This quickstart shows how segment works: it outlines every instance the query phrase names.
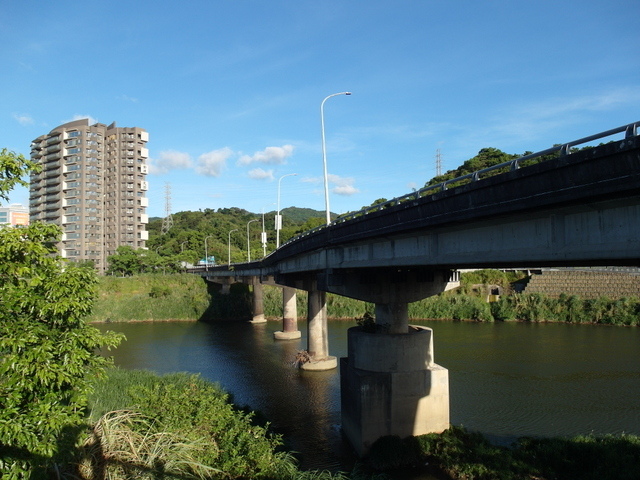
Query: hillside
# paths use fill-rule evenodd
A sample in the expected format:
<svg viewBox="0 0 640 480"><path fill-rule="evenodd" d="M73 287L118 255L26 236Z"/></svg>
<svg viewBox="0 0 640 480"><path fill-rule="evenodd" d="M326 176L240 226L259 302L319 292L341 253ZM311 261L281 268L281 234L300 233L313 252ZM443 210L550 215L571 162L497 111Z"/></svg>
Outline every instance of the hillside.
<svg viewBox="0 0 640 480"><path fill-rule="evenodd" d="M231 249L231 262L247 261L247 228L249 228L250 253L252 258L261 258L264 253L261 242L262 223L263 217L262 213L254 213L235 207L230 208L208 209L197 211L184 211L173 214L173 227L166 233L162 233L163 218L153 217L148 224L150 236L147 246L149 250L155 252L164 257L179 255L184 262L195 263L205 256L205 239L207 255L216 257L217 261L227 261ZM325 212L306 208L289 207L282 210L283 226L280 235L281 243L304 231L324 223ZM276 241L274 227L275 210L264 214L264 228L267 234L266 253L273 252Z"/></svg>

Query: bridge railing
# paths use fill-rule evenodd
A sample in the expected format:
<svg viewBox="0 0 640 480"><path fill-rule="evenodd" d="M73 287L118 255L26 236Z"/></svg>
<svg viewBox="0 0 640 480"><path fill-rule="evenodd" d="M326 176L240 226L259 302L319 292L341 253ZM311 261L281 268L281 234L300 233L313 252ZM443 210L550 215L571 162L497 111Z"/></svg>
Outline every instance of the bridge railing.
<svg viewBox="0 0 640 480"><path fill-rule="evenodd" d="M637 136L640 122L635 122L576 140L559 145L537 152L525 155L518 158L489 167L432 185L427 186L406 195L402 196L352 212L342 215L329 224L313 228L298 235L285 242L283 246L289 243L314 233L331 225L342 223L378 211L412 200L416 200L422 197L446 190L452 185L458 186L462 182L476 182L491 172L502 169L509 170L518 170L521 163L529 160L540 159L544 156L559 152L561 156L569 155L573 147L624 132L627 139Z"/></svg>

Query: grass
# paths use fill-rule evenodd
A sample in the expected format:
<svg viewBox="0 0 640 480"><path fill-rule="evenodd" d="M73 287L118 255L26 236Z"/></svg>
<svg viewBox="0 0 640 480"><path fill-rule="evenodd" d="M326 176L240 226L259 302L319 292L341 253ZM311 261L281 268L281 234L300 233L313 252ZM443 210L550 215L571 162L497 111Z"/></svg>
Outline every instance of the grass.
<svg viewBox="0 0 640 480"><path fill-rule="evenodd" d="M88 321L106 322L111 321L178 320L196 320L202 317L209 304L209 297L205 284L201 278L195 275L183 274L159 275L148 274L132 277L116 277L108 276L100 277L99 293Z"/></svg>
<svg viewBox="0 0 640 480"><path fill-rule="evenodd" d="M87 479L169 478L194 479L292 479L342 480L347 478L343 474L320 471L303 472L298 469L294 458L290 453L283 451L281 438L271 433L267 424L259 424L251 414L232 405L230 396L217 385L206 381L195 375L180 373L159 376L151 372L110 369L105 380L95 382L95 390L90 399L90 431L83 444L79 472Z"/></svg>
<svg viewBox="0 0 640 480"><path fill-rule="evenodd" d="M640 299L635 298L586 300L575 296L548 297L538 294L516 294L502 295L498 301L488 304L481 296L476 282L501 285L506 292L511 282L519 281L520 276L492 270L463 273L461 288L409 304L409 319L438 319L488 322L505 321L589 323L635 326L640 325ZM206 285L199 276L187 274L157 275L148 274L134 277L101 277L100 282L100 293L89 321L117 321L227 319L249 319L251 315L251 298L249 287L243 284L232 284L231 295L222 295ZM374 305L350 298L327 293L327 310L329 318L352 319L374 313ZM282 288L264 285L263 290L264 311L267 318L278 319L283 315ZM298 318L305 318L307 313L307 292L298 290L297 297Z"/></svg>
<svg viewBox="0 0 640 480"><path fill-rule="evenodd" d="M582 436L567 439L559 438L543 439L521 438L510 448L493 445L480 434L468 431L461 427L452 427L441 434L431 434L403 439L396 437L382 437L372 447L368 458L371 465L380 470L395 470L405 467L428 465L431 470L444 478L471 480L629 480L640 478L640 437L628 435Z"/></svg>

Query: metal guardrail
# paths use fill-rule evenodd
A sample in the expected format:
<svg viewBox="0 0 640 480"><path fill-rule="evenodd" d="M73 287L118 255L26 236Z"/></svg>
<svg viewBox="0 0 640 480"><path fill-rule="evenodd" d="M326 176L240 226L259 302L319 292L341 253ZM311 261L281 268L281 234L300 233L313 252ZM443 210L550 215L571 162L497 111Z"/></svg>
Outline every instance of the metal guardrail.
<svg viewBox="0 0 640 480"><path fill-rule="evenodd" d="M570 155L572 147L620 133L625 132L625 139L629 139L638 135L640 121L625 125L586 137L530 154L468 174L441 182L437 184L424 187L409 194L399 197L340 216L329 224L313 228L298 235L285 242L281 247L297 240L305 237L330 226L350 221L356 218L411 200L416 200L422 197L442 191L447 190L449 185L468 180L472 182L480 180L482 176L490 172L508 167L510 171L519 169L522 162L554 153L560 152L560 157Z"/></svg>

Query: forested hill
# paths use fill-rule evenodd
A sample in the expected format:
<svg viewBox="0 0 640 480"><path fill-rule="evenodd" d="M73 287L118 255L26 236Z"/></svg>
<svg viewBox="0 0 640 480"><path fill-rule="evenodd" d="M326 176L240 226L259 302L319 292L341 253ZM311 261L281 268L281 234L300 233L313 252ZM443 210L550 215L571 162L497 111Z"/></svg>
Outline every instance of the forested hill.
<svg viewBox="0 0 640 480"><path fill-rule="evenodd" d="M179 255L183 261L194 263L204 257L206 239L207 254L216 258L218 262L227 262L229 246L231 250L231 262L247 261L247 225L249 225L249 245L252 259L262 258L264 251L260 240L263 227L267 234L267 254L275 250L276 239L274 226L275 212L255 213L236 207L231 208L209 209L179 212L172 215L173 225L167 232L162 233L163 219L158 217L151 218L148 227L150 238L147 244L149 251L155 252L164 257ZM279 236L281 243L302 232L325 223L325 212L306 208L289 207L282 210L283 226Z"/></svg>

